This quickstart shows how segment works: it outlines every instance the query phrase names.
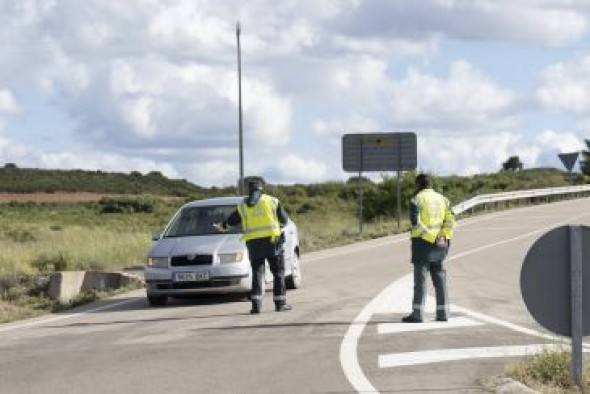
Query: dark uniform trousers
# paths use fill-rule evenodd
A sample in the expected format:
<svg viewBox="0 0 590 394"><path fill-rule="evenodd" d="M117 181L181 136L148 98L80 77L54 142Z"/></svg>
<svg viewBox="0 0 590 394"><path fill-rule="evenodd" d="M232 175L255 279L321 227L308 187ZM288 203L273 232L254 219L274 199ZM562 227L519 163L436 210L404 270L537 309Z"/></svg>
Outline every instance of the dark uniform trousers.
<svg viewBox="0 0 590 394"><path fill-rule="evenodd" d="M251 240L247 242L252 271L252 285L251 298L253 306L260 307L261 305L264 291L265 271L265 260L268 260L270 270L273 275L273 299L276 306L280 306L285 305L286 301L285 271L284 252L281 244L277 244L271 241L270 237L266 238Z"/></svg>
<svg viewBox="0 0 590 394"><path fill-rule="evenodd" d="M412 310L413 309L412 315L418 318L422 318L426 296L426 273L429 272L434 286L436 298L436 314L438 318L447 318L448 314L448 299L446 279L446 270L443 263L449 249L439 247L420 238L412 238L412 261L414 268L414 290Z"/></svg>

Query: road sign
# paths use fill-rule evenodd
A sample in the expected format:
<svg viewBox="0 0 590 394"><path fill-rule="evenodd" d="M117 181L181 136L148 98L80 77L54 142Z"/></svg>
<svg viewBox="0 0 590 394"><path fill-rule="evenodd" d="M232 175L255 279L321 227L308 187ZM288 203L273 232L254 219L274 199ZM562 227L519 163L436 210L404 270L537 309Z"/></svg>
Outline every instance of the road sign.
<svg viewBox="0 0 590 394"><path fill-rule="evenodd" d="M520 282L522 297L531 315L545 328L559 335L571 336L571 321L570 300L571 285L570 276L570 259L572 255L570 244L570 233L569 226L563 226L552 230L542 236L535 242L526 255L521 271ZM590 227L582 227L583 283L590 283ZM586 286L583 290L583 304L590 312L590 287ZM583 335L590 335L590 313L585 314L583 324Z"/></svg>
<svg viewBox="0 0 590 394"><path fill-rule="evenodd" d="M579 154L579 152L575 152L571 153L564 153L558 154L558 156L568 171L572 171Z"/></svg>
<svg viewBox="0 0 590 394"><path fill-rule="evenodd" d="M521 272L520 282L522 296L529 311L539 324L556 334L571 337L572 345L571 377L574 386L582 387L583 359L582 354L582 337L590 334L590 290L582 284L590 282L590 227L578 226L562 226L550 231L537 240L526 255Z"/></svg>
<svg viewBox="0 0 590 394"><path fill-rule="evenodd" d="M417 166L417 141L416 134L411 132L403 132L401 133L381 133L359 134L345 134L343 137L342 149L343 169L348 172L383 171L395 171L414 170Z"/></svg>

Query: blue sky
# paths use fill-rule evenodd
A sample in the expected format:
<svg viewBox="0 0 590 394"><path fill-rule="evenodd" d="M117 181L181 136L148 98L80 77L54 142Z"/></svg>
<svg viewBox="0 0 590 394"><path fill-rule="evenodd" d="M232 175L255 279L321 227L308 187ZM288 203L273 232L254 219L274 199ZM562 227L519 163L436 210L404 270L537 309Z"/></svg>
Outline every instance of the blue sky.
<svg viewBox="0 0 590 394"><path fill-rule="evenodd" d="M584 139L590 139L590 0L324 0L275 1L149 0L110 1L98 0L25 0L0 2L0 38L4 44L0 51L0 163L14 163L22 167L102 169L108 171L157 171L206 186L234 185L238 178L237 93L235 22L241 20L242 32L245 175L262 175L272 183L317 182L348 179L341 162L341 137L346 133L414 131L418 137L418 168L441 175L497 172L509 156L518 154L526 167L561 166L556 154L584 149Z"/></svg>

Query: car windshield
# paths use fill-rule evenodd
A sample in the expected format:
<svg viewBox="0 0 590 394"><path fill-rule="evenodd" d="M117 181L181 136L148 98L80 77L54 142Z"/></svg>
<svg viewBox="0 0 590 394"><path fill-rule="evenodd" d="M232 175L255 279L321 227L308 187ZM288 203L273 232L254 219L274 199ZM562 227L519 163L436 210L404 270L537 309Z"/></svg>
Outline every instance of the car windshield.
<svg viewBox="0 0 590 394"><path fill-rule="evenodd" d="M164 235L164 237L198 236L219 234L222 233L214 228L212 224L221 223L229 217L236 209L236 205L221 205L219 206L195 206L183 208L180 213L176 216ZM230 227L228 231L223 233L235 234L239 234L242 230L240 225L234 227Z"/></svg>

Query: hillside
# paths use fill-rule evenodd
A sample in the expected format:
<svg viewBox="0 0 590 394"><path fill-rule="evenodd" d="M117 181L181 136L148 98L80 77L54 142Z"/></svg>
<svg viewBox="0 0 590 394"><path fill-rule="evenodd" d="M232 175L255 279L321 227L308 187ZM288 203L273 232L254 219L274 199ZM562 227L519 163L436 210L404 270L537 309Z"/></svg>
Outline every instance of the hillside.
<svg viewBox="0 0 590 394"><path fill-rule="evenodd" d="M164 176L160 172L154 171L144 175L136 171L129 173L131 174L99 171L38 169L30 168L19 168L12 164L8 164L0 169L0 193L55 193L59 192L72 193L84 192L89 193L112 194L148 194L166 196L176 196L183 197L201 193L204 189L185 180L170 179Z"/></svg>

